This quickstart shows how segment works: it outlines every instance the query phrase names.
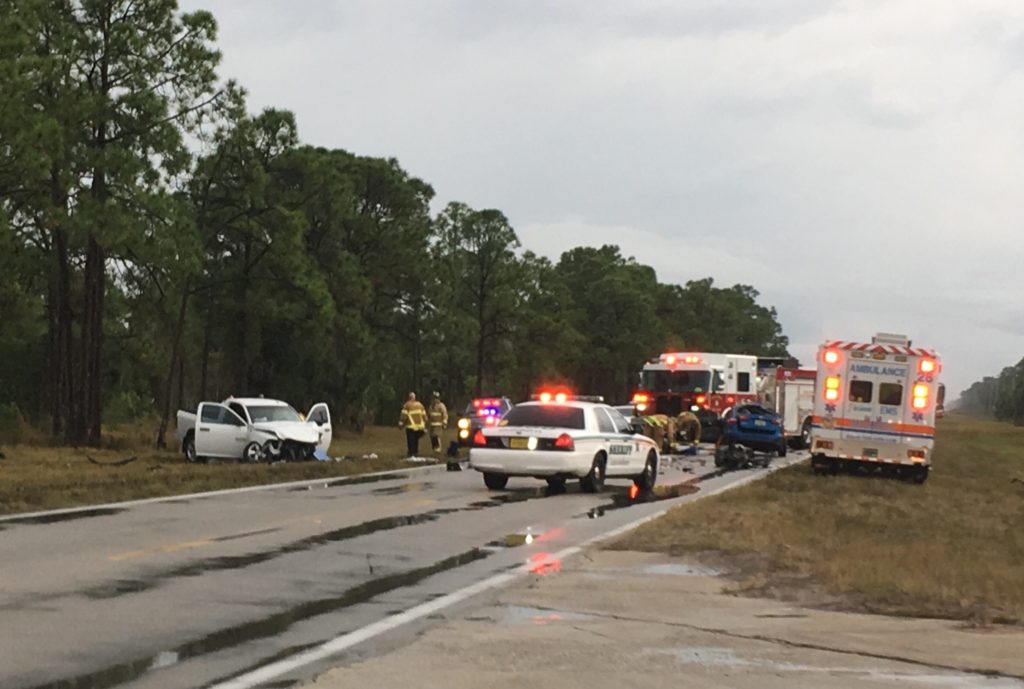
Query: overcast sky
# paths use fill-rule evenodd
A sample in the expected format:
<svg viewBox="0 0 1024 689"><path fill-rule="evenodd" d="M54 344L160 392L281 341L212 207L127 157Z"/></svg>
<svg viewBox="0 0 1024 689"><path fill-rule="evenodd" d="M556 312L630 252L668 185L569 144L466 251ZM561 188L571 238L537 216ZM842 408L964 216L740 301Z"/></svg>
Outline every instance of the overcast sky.
<svg viewBox="0 0 1024 689"><path fill-rule="evenodd" d="M669 283L712 276L720 287L743 282L760 290L762 303L776 307L793 353L809 366L822 339L866 340L876 331L902 332L943 354L950 395L1024 357L1024 197L1024 2L1014 0L890 0L851 2L823 0L557 0L543 3L520 0L181 0L184 9L210 9L219 21L224 75L248 88L252 109L275 106L296 112L303 142L393 158L435 187L438 207L452 200L503 210L515 226L524 247L554 259L572 246L617 243Z"/></svg>

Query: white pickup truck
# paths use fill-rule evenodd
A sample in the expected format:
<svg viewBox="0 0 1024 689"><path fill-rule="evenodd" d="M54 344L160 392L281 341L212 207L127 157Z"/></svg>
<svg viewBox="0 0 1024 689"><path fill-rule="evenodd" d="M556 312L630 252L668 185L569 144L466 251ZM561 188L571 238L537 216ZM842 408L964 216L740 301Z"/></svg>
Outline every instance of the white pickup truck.
<svg viewBox="0 0 1024 689"><path fill-rule="evenodd" d="M331 418L327 404L321 403L314 405L304 419L289 405L283 401L260 398L229 398L222 403L206 402L200 403L196 414L178 410L176 437L188 462L194 462L202 458L223 458L240 459L250 462L311 459L317 450L328 451L332 438Z"/></svg>

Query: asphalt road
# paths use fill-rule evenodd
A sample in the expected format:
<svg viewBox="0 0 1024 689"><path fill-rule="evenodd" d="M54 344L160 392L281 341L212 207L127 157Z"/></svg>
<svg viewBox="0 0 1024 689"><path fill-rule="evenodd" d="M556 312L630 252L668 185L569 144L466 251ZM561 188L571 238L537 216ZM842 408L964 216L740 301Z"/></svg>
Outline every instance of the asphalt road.
<svg viewBox="0 0 1024 689"><path fill-rule="evenodd" d="M576 483L563 495L547 495L544 483L528 479L512 480L507 491L488 492L476 471L446 472L443 466L389 475L206 497L197 497L40 517L0 520L0 685L3 689L136 687L207 688L482 580L582 542L680 502L695 498L762 472L760 468L709 477L714 468L707 457L665 462L658 482L678 497L649 501L628 499L626 481L610 481L602 495L581 494ZM406 625L350 650L347 657L365 657L409 642L430 620ZM312 677L332 663L306 666L267 686L283 686ZM704 475L696 494L682 487Z"/></svg>

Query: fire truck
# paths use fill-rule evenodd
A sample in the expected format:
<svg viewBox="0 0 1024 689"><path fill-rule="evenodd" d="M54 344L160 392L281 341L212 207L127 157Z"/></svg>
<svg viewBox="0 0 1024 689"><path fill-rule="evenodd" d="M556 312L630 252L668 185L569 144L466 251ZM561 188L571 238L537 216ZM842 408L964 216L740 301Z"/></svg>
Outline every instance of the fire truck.
<svg viewBox="0 0 1024 689"><path fill-rule="evenodd" d="M809 446L815 400L816 370L781 366L764 372L759 380L760 400L770 409L782 417L784 431L791 445L797 448L805 448Z"/></svg>
<svg viewBox="0 0 1024 689"><path fill-rule="evenodd" d="M663 414L673 418L685 410L693 411L701 421L702 429L701 439L706 442L716 440L719 433L718 421L722 412L742 402L757 400L758 357L750 355L692 352L669 352L647 362L640 373L640 384L633 396L632 401L638 415Z"/></svg>
<svg viewBox="0 0 1024 689"><path fill-rule="evenodd" d="M928 478L934 441L936 410L940 388L941 360L934 350L912 346L910 340L902 335L879 333L868 343L831 340L819 347L814 415L812 419L811 442L812 467L819 473L837 470L843 465L871 469L887 466L921 484Z"/></svg>

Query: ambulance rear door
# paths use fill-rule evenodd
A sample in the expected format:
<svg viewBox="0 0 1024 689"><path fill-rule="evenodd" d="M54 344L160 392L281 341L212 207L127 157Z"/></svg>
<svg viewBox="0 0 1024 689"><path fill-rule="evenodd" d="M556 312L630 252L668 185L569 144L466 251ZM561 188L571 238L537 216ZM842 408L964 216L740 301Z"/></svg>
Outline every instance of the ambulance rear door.
<svg viewBox="0 0 1024 689"><path fill-rule="evenodd" d="M906 362L898 362L882 354L870 355L860 358L851 358L848 363L848 378L846 388L843 392L843 429L841 437L846 440L856 440L862 447L863 456L871 458L898 457L900 453L892 450L891 446L901 444L900 430L909 406L907 402L910 365Z"/></svg>

